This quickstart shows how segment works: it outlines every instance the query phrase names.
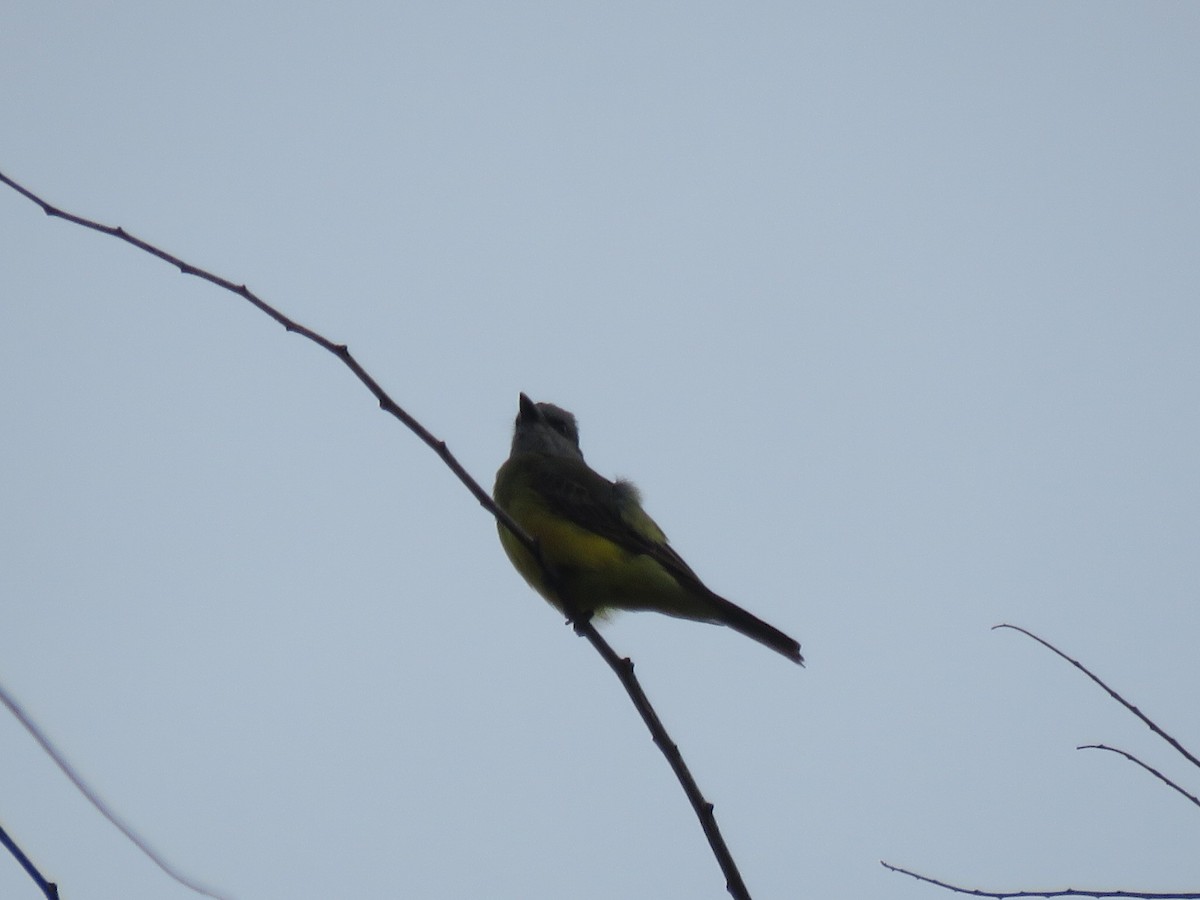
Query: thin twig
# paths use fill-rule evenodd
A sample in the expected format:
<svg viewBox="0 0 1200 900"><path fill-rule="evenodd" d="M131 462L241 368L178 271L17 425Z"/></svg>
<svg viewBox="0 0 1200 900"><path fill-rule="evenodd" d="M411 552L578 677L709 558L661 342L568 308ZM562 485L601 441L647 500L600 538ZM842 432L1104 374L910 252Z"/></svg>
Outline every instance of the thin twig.
<svg viewBox="0 0 1200 900"><path fill-rule="evenodd" d="M218 900L227 900L227 898L186 875L166 861L135 829L114 812L104 800L89 786L38 726L4 687L0 685L0 701L35 740L43 750L85 798L115 827L159 868L171 878L180 884L201 895ZM41 888L45 882L30 866L22 863Z"/></svg>
<svg viewBox="0 0 1200 900"><path fill-rule="evenodd" d="M1198 900L1200 893L1178 892L1161 893L1117 890L1094 890L1069 888L1060 890L1023 890L1006 892L966 888L926 876L881 860L880 864L891 871L910 876L916 880L937 886L958 893L977 897L998 898L1002 900L1007 898L1042 897L1050 898L1057 897L1138 898L1145 900Z"/></svg>
<svg viewBox="0 0 1200 900"><path fill-rule="evenodd" d="M1129 898L1146 898L1150 900L1175 900L1179 898L1200 898L1200 893L1179 892L1159 893L1119 890L1066 889L1053 891L1043 890L1025 890L1005 892L966 888L933 878L881 861L881 865L890 870L954 892L978 897L1001 898L1081 896L1104 898L1114 897ZM993 626L993 630L1003 628L1015 630L1033 639L1074 665L1185 757L1194 763L1200 765L1195 758L1174 739L1082 664L1032 632L1015 625L1002 624ZM1127 752L1104 745L1084 745L1076 749L1101 749L1117 753L1136 763L1200 806L1200 801L1158 772Z"/></svg>
<svg viewBox="0 0 1200 900"><path fill-rule="evenodd" d="M716 822L713 804L705 799L684 761L678 747L672 740L642 689L634 674L634 663L628 658L620 658L607 643L602 640L594 628L589 628L584 634L616 674L651 733L653 739L673 770L692 806L726 878L726 887L731 896L740 900L750 900L750 895Z"/></svg>
<svg viewBox="0 0 1200 900"><path fill-rule="evenodd" d="M117 227L110 226L69 213L50 204L0 172L0 180L37 205L48 215L117 238L178 268L182 274L195 276L243 298L291 332L301 335L331 353L350 369L375 397L383 410L397 418L435 452L479 502L486 509L525 546L553 580L553 574L545 564L537 542L516 523L467 472L450 451L445 442L435 437L394 401L352 355L345 344L336 344L318 333L296 322L267 303L246 287L197 267ZM713 852L725 876L729 893L737 900L749 900L750 896L716 823L712 804L705 800L682 758L634 676L632 663L619 657L599 634L589 617L567 608L575 631L588 639L618 676L678 779L695 811ZM81 782L75 783L87 793ZM145 851L144 844L134 840Z"/></svg>
<svg viewBox="0 0 1200 900"><path fill-rule="evenodd" d="M17 860L48 900L60 900L56 884L47 880L11 838L2 826L0 826L0 842Z"/></svg>
<svg viewBox="0 0 1200 900"><path fill-rule="evenodd" d="M1077 749L1095 749L1108 751L1122 756L1140 766L1168 786L1172 788L1196 805L1200 807L1200 798L1190 793L1157 770L1133 755L1123 750L1103 744L1080 745Z"/></svg>
<svg viewBox="0 0 1200 900"><path fill-rule="evenodd" d="M1078 661L1064 653L1046 640L1019 626L1007 624L994 625L992 630L1009 629L1017 631L1041 644L1077 668L1109 694L1113 698L1133 714L1155 733L1169 744L1195 766L1200 767L1200 760L1186 749L1174 738L1166 732L1097 676Z"/></svg>
<svg viewBox="0 0 1200 900"><path fill-rule="evenodd" d="M396 403L355 359L345 344L337 344L285 315L261 299L244 284L240 285L191 264L131 234L121 227L110 226L72 214L54 206L0 172L0 180L40 207L45 214L121 240L172 265L183 274L197 277L243 298L289 331L301 335L332 354L348 367L376 398L381 408L398 419L441 457L443 461L484 507L509 528L532 553L537 553L536 544L492 499L466 471L448 449L444 441L439 440Z"/></svg>

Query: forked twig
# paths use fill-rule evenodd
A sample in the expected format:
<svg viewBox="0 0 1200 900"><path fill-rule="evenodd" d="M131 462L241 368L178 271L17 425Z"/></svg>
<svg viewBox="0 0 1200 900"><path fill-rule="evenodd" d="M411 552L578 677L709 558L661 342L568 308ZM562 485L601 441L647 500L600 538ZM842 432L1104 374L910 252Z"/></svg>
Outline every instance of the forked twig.
<svg viewBox="0 0 1200 900"><path fill-rule="evenodd" d="M553 579L553 575L544 564L538 545L491 497L467 472L449 450L445 442L437 438L395 402L353 356L345 344L337 344L286 316L247 288L195 266L117 227L110 226L69 213L52 205L0 172L0 180L41 208L45 214L117 238L178 268L182 274L195 276L243 298L291 332L301 335L332 354L348 367L376 398L381 408L398 419L435 452L479 502L529 550ZM636 680L631 662L618 656L599 634L588 617L575 614L570 617L575 631L588 639L618 676L687 795L725 877L728 891L737 900L749 900L750 896L716 823L712 804L705 800L680 754ZM116 823L112 816L101 806L101 811ZM76 780L77 787L87 790Z"/></svg>
<svg viewBox="0 0 1200 900"><path fill-rule="evenodd" d="M1186 898L1200 898L1200 892L1178 892L1162 893L1121 890L1068 889L1056 890L1025 890L1005 892L966 888L927 876L881 861L881 865L890 870L954 892L978 897L1003 898L1080 896L1103 898L1145 898L1149 900L1182 900ZM1004 628L1015 630L1038 642L1080 670L1193 764L1200 764L1182 745L1081 663L1030 631L1015 625L1002 624L993 626L993 630ZM1198 805L1200 801L1160 773L1129 753L1101 744L1080 746L1076 749L1101 749L1119 754L1136 763Z"/></svg>
<svg viewBox="0 0 1200 900"><path fill-rule="evenodd" d="M1200 760L1131 703L1124 698L1080 662L1066 654L1044 639L1021 627L1009 624L994 625L992 630L1003 629L1010 629L1021 633L1041 644L1077 668L1146 725L1152 731L1169 744L1195 766L1200 767Z"/></svg>

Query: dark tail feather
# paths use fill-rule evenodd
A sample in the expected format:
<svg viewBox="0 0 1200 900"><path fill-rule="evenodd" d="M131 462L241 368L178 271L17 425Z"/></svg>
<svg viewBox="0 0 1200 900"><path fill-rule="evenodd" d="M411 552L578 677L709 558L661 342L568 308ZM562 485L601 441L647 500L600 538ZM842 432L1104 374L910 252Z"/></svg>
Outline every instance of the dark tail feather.
<svg viewBox="0 0 1200 900"><path fill-rule="evenodd" d="M804 661L797 641L733 603L716 595L712 595L718 613L713 620L730 627L742 634L774 650L802 666Z"/></svg>

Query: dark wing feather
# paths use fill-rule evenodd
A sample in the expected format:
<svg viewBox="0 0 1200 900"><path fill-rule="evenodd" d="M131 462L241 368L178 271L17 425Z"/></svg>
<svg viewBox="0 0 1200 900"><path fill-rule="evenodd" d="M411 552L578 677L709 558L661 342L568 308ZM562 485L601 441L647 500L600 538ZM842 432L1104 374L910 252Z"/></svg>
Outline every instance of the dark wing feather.
<svg viewBox="0 0 1200 900"><path fill-rule="evenodd" d="M656 561L682 585L706 596L713 605L713 621L722 622L803 666L799 643L784 633L710 590L670 546L660 528L642 509L633 486L625 482L612 482L576 461L545 458L529 470L535 473L530 485L553 512L635 554L645 555Z"/></svg>
<svg viewBox="0 0 1200 900"><path fill-rule="evenodd" d="M711 593L682 558L670 546L660 528L640 507L634 487L626 482L612 482L577 461L546 458L539 461L532 487L544 500L550 509L586 529L611 541L632 553L649 556L665 568L682 583L696 588L705 593Z"/></svg>

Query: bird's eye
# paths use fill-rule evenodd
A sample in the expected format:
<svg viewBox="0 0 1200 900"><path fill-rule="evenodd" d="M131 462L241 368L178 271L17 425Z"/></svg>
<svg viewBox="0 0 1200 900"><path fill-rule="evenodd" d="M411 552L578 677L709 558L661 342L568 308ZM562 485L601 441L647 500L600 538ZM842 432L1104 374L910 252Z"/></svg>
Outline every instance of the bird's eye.
<svg viewBox="0 0 1200 900"><path fill-rule="evenodd" d="M549 423L552 428L562 436L567 437L568 435L568 430L566 422L559 420L550 420Z"/></svg>

